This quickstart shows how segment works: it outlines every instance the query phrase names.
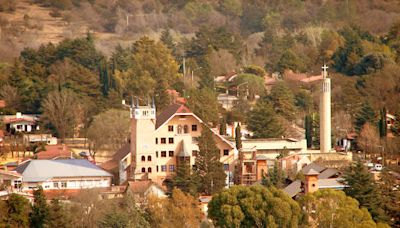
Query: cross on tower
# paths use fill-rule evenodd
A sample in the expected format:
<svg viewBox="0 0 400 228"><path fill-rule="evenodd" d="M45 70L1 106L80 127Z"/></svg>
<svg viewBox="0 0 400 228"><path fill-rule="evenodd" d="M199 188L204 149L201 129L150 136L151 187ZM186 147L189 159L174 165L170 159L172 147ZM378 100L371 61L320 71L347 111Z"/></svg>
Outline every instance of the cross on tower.
<svg viewBox="0 0 400 228"><path fill-rule="evenodd" d="M322 67L323 71L323 77L324 79L327 78L327 74L328 76L327 71L328 67L329 68L324 62L324 66Z"/></svg>

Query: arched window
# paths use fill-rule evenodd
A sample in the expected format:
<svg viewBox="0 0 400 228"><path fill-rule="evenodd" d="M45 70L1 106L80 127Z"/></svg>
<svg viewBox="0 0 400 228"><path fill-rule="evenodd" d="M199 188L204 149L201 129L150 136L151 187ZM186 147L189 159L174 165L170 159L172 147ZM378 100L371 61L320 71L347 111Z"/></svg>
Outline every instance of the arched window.
<svg viewBox="0 0 400 228"><path fill-rule="evenodd" d="M143 166L142 171L143 174L144 172L145 174L146 170Z"/></svg>
<svg viewBox="0 0 400 228"><path fill-rule="evenodd" d="M145 156L141 156L141 161L145 161Z"/></svg>
<svg viewBox="0 0 400 228"><path fill-rule="evenodd" d="M184 125L184 131L185 135L187 133L189 133L188 126L189 125Z"/></svg>
<svg viewBox="0 0 400 228"><path fill-rule="evenodd" d="M147 159L148 161L152 161L152 159L150 155L149 155Z"/></svg>
<svg viewBox="0 0 400 228"><path fill-rule="evenodd" d="M178 125L178 129L177 130L178 134L182 134L182 125Z"/></svg>
<svg viewBox="0 0 400 228"><path fill-rule="evenodd" d="M152 172L152 168L150 167L148 167L148 173L151 173Z"/></svg>

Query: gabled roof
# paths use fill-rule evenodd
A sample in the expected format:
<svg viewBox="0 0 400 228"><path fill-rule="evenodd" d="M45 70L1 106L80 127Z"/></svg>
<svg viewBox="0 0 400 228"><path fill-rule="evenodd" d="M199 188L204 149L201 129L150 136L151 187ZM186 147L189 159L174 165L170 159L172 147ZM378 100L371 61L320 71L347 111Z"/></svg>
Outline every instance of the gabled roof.
<svg viewBox="0 0 400 228"><path fill-rule="evenodd" d="M89 161L85 159L67 159L63 160L32 160L25 163L15 169L18 173L22 174L24 181L29 182L39 182L49 180L53 178L62 177L112 177L112 175Z"/></svg>
<svg viewBox="0 0 400 228"><path fill-rule="evenodd" d="M163 125L171 119L175 114L180 113L193 113L187 107L181 104L171 104L163 109L161 113L157 116L156 123L156 129L157 129Z"/></svg>
<svg viewBox="0 0 400 228"><path fill-rule="evenodd" d="M132 193L137 194L143 195L144 194L148 191L150 187L154 185L155 187L164 192L164 189L159 186L155 183L150 180L146 180L144 181L128 181L128 185L127 186L126 191L129 189Z"/></svg>
<svg viewBox="0 0 400 228"><path fill-rule="evenodd" d="M307 176L310 175L319 175L320 173L315 170L311 168L312 169L307 170L309 171L303 174Z"/></svg>
<svg viewBox="0 0 400 228"><path fill-rule="evenodd" d="M310 169L314 169L315 171L319 173L326 169L326 168L315 163L311 163L307 165L308 166L303 167L301 171L305 174L308 172L309 172Z"/></svg>
<svg viewBox="0 0 400 228"><path fill-rule="evenodd" d="M302 191L301 188L301 181L299 180L297 180L293 182L283 189L283 191L287 193L290 197L294 197L295 196Z"/></svg>
<svg viewBox="0 0 400 228"><path fill-rule="evenodd" d="M334 176L339 173L339 170L338 170L334 168L328 168L326 169L319 174L318 177L320 179L325 179L330 178Z"/></svg>
<svg viewBox="0 0 400 228"><path fill-rule="evenodd" d="M16 172L12 171L0 170L0 174L3 175L12 176L16 178L18 178L22 177L22 175Z"/></svg>

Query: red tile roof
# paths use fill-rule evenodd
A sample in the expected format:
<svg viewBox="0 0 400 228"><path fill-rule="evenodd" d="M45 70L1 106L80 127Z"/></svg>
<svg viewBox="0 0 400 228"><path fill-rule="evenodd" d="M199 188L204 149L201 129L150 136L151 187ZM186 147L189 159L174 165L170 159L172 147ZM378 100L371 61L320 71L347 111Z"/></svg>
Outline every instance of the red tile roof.
<svg viewBox="0 0 400 228"><path fill-rule="evenodd" d="M36 154L38 160L39 159L53 159L59 157L69 157L71 156L71 152L67 146L63 145L46 145L45 148L47 150L43 151L42 151Z"/></svg>
<svg viewBox="0 0 400 228"><path fill-rule="evenodd" d="M171 104L163 109L161 113L157 116L156 123L156 129L157 129L161 126L167 121L175 114L178 113L192 113L189 108L188 109L185 105L179 104Z"/></svg>
<svg viewBox="0 0 400 228"><path fill-rule="evenodd" d="M4 123L8 124L9 123L11 123L24 122L35 123L35 121L31 119L23 118L8 118L10 119L6 119L5 118Z"/></svg>

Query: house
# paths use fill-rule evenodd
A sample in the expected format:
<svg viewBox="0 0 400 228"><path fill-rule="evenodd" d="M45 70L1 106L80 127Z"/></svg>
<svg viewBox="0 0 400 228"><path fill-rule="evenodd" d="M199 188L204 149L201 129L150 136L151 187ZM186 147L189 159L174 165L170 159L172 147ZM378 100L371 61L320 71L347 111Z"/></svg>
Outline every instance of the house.
<svg viewBox="0 0 400 228"><path fill-rule="evenodd" d="M161 187L155 183L149 180L144 180L146 181L128 181L128 183L126 189L124 193L125 194L128 192L132 193L136 198L141 199L146 198L151 195L160 198L166 198L167 196L166 191Z"/></svg>
<svg viewBox="0 0 400 228"><path fill-rule="evenodd" d="M56 145L57 143L57 138L52 136L51 134L24 134L23 136L23 140L24 144L37 143L44 143L50 145Z"/></svg>
<svg viewBox="0 0 400 228"><path fill-rule="evenodd" d="M311 193L316 191L320 189L336 189L341 190L346 187L342 182L343 179L340 177L341 173L337 169L324 167L315 163L311 163L306 166L301 170L304 175L304 181L298 180L294 181L283 189L289 196L293 198L303 194Z"/></svg>
<svg viewBox="0 0 400 228"><path fill-rule="evenodd" d="M118 150L112 157L112 159L108 161L101 164L100 163L100 167L106 170L114 175L114 180L115 184L119 184L120 185L124 184L131 175L131 171L130 166L132 160L131 159L132 157L130 151L130 147L131 147L130 143L126 143L123 147Z"/></svg>
<svg viewBox="0 0 400 228"><path fill-rule="evenodd" d="M102 165L107 170L114 169L118 166L119 183L123 183L126 180L150 180L161 186L165 186L175 174L178 161L183 159L188 161L192 167L195 163L195 159L199 149L198 147L197 140L201 133L203 125L203 121L183 104L174 104L167 106L156 118L156 109L154 105L141 106L133 104L131 107L131 136L129 153L126 147L119 155ZM235 148L233 144L211 129L215 142L221 153L220 160L223 164L228 177L232 175L234 169L235 153Z"/></svg>
<svg viewBox="0 0 400 228"><path fill-rule="evenodd" d="M4 195L5 192L11 193L13 192L17 192L21 189L22 179L22 175L14 171L0 170L0 195Z"/></svg>
<svg viewBox="0 0 400 228"><path fill-rule="evenodd" d="M5 115L2 117L3 121L6 126L6 130L11 133L18 132L32 132L39 129L37 122L39 119L38 115L33 115L23 114L17 111L16 115Z"/></svg>
<svg viewBox="0 0 400 228"><path fill-rule="evenodd" d="M227 110L231 110L234 106L238 99L236 96L231 95L227 93L221 93L223 94L219 94L217 97L218 102L222 105L223 108Z"/></svg>
<svg viewBox="0 0 400 228"><path fill-rule="evenodd" d="M21 164L14 170L22 175L22 189L23 191L34 189L39 186L42 186L44 190L61 190L70 189L93 188L102 188L111 186L112 175L94 164L85 159L68 159L64 160L31 160Z"/></svg>

